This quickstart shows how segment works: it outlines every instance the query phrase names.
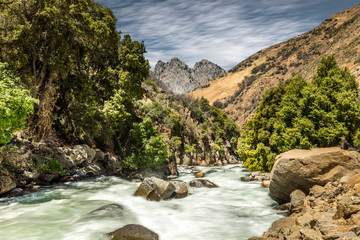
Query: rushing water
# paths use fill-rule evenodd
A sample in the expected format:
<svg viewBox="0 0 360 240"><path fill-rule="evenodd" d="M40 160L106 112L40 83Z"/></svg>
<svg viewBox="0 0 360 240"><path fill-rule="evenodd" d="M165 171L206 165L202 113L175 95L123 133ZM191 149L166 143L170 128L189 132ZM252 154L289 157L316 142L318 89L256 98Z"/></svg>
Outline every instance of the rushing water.
<svg viewBox="0 0 360 240"><path fill-rule="evenodd" d="M279 213L271 208L274 203L268 196L268 189L262 188L260 182L241 182L240 177L246 175L242 166L238 165L230 165L222 167L206 168L198 167L205 172L207 179L217 184L220 188L190 188L190 195L183 199L175 199L158 202L151 202L139 197L132 196L140 183L129 182L116 177L104 177L94 180L69 183L65 185L42 190L28 195L0 202L0 239L14 240L25 239L29 240L50 239L82 240L99 239L107 239L105 234L131 223L140 224L158 233L161 240L220 240L237 240L246 239L252 236L259 236L270 227L271 223L281 217ZM88 214L98 208L111 203L120 204L125 209L122 213L116 211L95 215ZM180 179L188 182L194 178L189 169L180 168Z"/></svg>

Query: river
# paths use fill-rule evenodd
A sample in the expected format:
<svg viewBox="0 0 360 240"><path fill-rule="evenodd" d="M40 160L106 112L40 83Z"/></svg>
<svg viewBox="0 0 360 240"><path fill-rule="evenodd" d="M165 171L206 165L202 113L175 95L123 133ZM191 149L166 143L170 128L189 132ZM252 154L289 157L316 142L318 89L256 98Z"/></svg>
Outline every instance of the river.
<svg viewBox="0 0 360 240"><path fill-rule="evenodd" d="M159 234L161 240L239 240L246 239L252 236L259 236L270 227L272 222L282 217L281 213L271 208L275 203L268 197L268 189L262 188L260 182L241 182L239 177L247 175L242 165L229 165L210 168L202 167L197 168L206 173L205 178L217 184L220 188L190 188L190 195L183 199L175 199L158 202L151 202L139 197L131 196L140 184L113 177L103 177L92 180L66 183L65 185L49 188L16 198L4 199L0 202L0 239L13 240L25 239L30 240L45 240L49 239L74 240L93 240L107 239L105 234L131 223L140 224ZM119 204L125 209L121 212L111 211L95 215L89 213L98 208L111 203ZM180 179L188 182L194 178L189 169L179 167Z"/></svg>

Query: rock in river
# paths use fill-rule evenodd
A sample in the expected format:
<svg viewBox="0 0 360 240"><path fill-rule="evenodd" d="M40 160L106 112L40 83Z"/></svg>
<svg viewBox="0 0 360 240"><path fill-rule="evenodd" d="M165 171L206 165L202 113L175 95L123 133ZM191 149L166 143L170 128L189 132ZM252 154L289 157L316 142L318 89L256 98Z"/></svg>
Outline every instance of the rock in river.
<svg viewBox="0 0 360 240"><path fill-rule="evenodd" d="M168 199L172 197L181 198L186 197L188 193L188 191L187 187L185 183L181 181L166 181L158 178L152 177L150 178L145 178L144 180L138 188L134 195L135 196L140 196L144 197L148 200L153 201L157 201L164 200Z"/></svg>
<svg viewBox="0 0 360 240"><path fill-rule="evenodd" d="M148 229L143 226L134 224L129 224L115 231L108 234L109 235L111 240L158 240L159 236L154 232Z"/></svg>
<svg viewBox="0 0 360 240"><path fill-rule="evenodd" d="M201 187L210 188L217 188L218 186L212 182L208 180L204 179L197 179L193 180L188 184L192 187L203 188Z"/></svg>

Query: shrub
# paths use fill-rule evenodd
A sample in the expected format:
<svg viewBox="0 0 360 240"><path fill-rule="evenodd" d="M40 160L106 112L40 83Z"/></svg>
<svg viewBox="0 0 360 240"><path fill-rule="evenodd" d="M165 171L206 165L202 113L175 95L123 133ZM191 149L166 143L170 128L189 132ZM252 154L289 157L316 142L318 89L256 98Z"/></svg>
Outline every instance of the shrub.
<svg viewBox="0 0 360 240"><path fill-rule="evenodd" d="M163 137L154 127L151 118L144 118L142 122L136 123L133 124L133 128L130 132L131 141L133 142L132 147L132 154L124 159L123 163L125 168L136 169L145 169L153 167L156 168L160 168L168 156L169 158L168 148L170 147L163 141Z"/></svg>
<svg viewBox="0 0 360 240"><path fill-rule="evenodd" d="M15 71L6 63L0 63L0 144L4 144L9 142L11 140L13 132L21 130L25 127L26 119L27 115L33 114L34 110L34 103L38 104L38 100L30 97L29 91L24 89L20 84L20 79L15 77L14 74Z"/></svg>

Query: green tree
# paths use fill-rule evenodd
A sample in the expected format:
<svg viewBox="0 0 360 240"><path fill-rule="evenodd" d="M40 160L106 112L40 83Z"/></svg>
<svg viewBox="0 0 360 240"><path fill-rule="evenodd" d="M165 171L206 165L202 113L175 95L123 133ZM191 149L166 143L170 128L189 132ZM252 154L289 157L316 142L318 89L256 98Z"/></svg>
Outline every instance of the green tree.
<svg viewBox="0 0 360 240"><path fill-rule="evenodd" d="M246 125L243 133L238 142L238 148L239 154L245 166L251 170L270 171L274 162L275 155L295 148L308 149L314 147L326 147L339 145L344 140L351 144L358 141L354 137L360 126L360 104L357 100L358 94L358 84L347 69L342 70L337 66L334 56L322 58L312 82L308 83L300 74L275 87L266 92L254 116Z"/></svg>
<svg viewBox="0 0 360 240"><path fill-rule="evenodd" d="M120 139L119 135L127 135L130 128L134 109L133 102L142 96L141 84L148 76L149 64L143 55L146 51L143 43L133 41L127 34L121 39L120 32L116 30L116 19L110 9L105 8L91 0L73 0L69 1L57 0L14 0L4 5L0 5L0 13L2 17L0 23L0 61L6 61L18 68L18 74L29 89L32 96L40 100L39 105L35 107L35 113L29 123L30 127L39 138L46 136L54 129L69 141L94 143L94 141L101 142L110 142L114 139Z"/></svg>
<svg viewBox="0 0 360 240"><path fill-rule="evenodd" d="M132 140L132 154L125 159L124 162L126 168L137 169L145 169L151 167L159 168L169 156L168 150L169 146L163 141L163 137L154 127L151 118L144 118L142 122L136 123L133 124L133 129L129 132Z"/></svg>
<svg viewBox="0 0 360 240"><path fill-rule="evenodd" d="M12 137L12 133L16 131L21 130L25 127L26 121L26 117L34 112L34 105L39 102L35 99L30 97L29 91L21 87L19 78L14 77L14 69L11 69L7 63L0 63L0 144L5 144L9 142Z"/></svg>

